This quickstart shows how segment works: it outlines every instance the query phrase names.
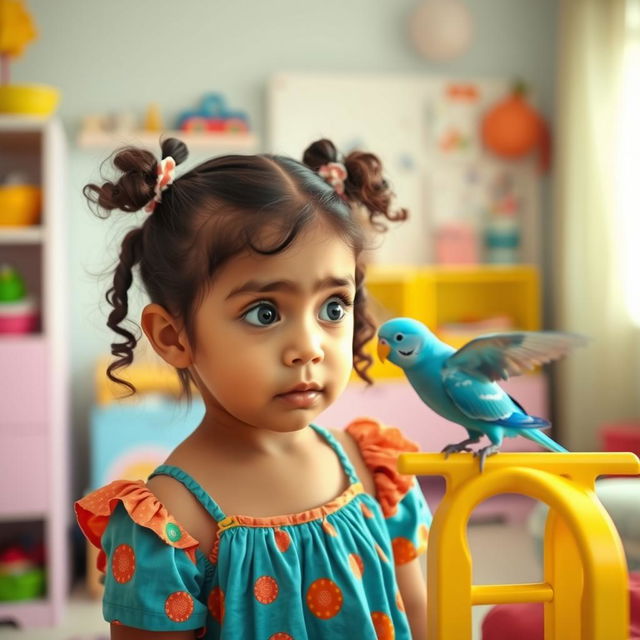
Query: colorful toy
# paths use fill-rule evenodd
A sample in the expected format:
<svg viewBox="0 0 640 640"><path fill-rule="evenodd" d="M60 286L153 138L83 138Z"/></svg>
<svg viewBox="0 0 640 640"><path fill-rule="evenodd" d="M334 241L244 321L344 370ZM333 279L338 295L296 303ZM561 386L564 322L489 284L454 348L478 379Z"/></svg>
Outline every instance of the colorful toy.
<svg viewBox="0 0 640 640"><path fill-rule="evenodd" d="M0 264L0 334L24 334L33 332L37 329L38 321L37 306L33 297L27 295L25 283L19 272L11 266Z"/></svg>
<svg viewBox="0 0 640 640"><path fill-rule="evenodd" d="M22 0L0 0L0 113L14 113L38 115L48 115L54 111L57 105L59 97L58 92L55 88L43 85L29 85L23 86L9 85L10 77L10 70L9 63L11 58L21 55L28 43L37 37L37 32Z"/></svg>
<svg viewBox="0 0 640 640"><path fill-rule="evenodd" d="M36 225L40 222L40 218L42 206L42 190L38 186L20 183L7 183L0 186L0 227L20 227Z"/></svg>
<svg viewBox="0 0 640 640"><path fill-rule="evenodd" d="M565 356L572 347L585 344L585 337L557 332L522 332L485 335L471 341L457 351L437 338L424 324L409 318L396 318L383 324L378 330L378 353L382 361L386 358L401 368L424 403L441 416L461 425L467 430L469 437L461 442L446 446L442 451L447 454L470 450L469 445L477 443L484 434L492 443L474 453L479 459L481 472L486 457L499 451L504 437L523 436L552 451L567 452L564 448L539 430L551 426L547 420L529 414L495 382Z"/></svg>
<svg viewBox="0 0 640 640"><path fill-rule="evenodd" d="M243 112L228 110L224 97L218 93L211 93L204 96L200 108L196 110L183 112L178 118L177 127L184 131L192 132L243 133L249 131L249 123L247 115Z"/></svg>
<svg viewBox="0 0 640 640"><path fill-rule="evenodd" d="M20 544L7 547L0 551L0 601L9 601L33 599L41 595L44 591L46 574L43 568L37 563L33 554L29 553Z"/></svg>

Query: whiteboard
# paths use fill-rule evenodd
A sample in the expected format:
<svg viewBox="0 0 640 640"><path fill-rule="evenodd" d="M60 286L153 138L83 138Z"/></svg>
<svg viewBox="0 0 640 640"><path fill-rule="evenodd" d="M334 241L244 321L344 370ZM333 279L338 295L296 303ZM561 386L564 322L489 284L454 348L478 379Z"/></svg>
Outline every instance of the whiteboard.
<svg viewBox="0 0 640 640"><path fill-rule="evenodd" d="M480 119L487 107L509 92L510 79L456 79L431 75L370 75L279 73L269 80L267 125L270 151L300 158L310 142L323 137L330 138L343 155L356 148L375 153L382 160L386 175L396 196L396 207L406 207L411 215L405 223L393 226L373 256L374 261L383 264L420 265L434 262L434 239L437 225L448 218L462 216L477 223L482 209L488 206L483 188L500 172L507 170L513 175L522 201L521 222L521 262L537 262L538 179L532 159L506 163L491 156L481 147L478 135ZM446 128L453 126L465 143L445 151L442 143ZM452 88L475 88L474 100L450 100Z"/></svg>

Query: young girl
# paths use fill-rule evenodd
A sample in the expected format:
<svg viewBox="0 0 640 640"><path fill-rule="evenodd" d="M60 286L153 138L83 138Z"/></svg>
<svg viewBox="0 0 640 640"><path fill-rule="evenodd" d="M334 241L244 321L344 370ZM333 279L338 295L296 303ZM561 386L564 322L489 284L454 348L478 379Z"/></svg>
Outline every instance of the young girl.
<svg viewBox="0 0 640 640"><path fill-rule="evenodd" d="M97 567L105 573L104 614L115 640L134 638L260 640L425 638L426 628L426 590L417 556L424 551L430 514L415 479L396 472L397 454L418 449L396 430L363 418L336 432L313 425L313 419L335 401L347 384L353 367L364 380L370 360L362 350L376 329L366 312L361 255L364 245L363 207L374 227L407 214L390 212L390 194L376 156L354 151L341 164L330 140L317 141L305 153L303 164L279 155L225 156L209 160L174 180L174 168L188 156L185 145L174 138L163 142L161 162L145 150L128 148L115 155L114 164L123 174L117 182L86 186L85 194L103 210L149 211L143 225L126 234L107 299L113 307L107 325L125 340L111 345L116 359L108 369L109 378L120 381L113 371L132 362L136 338L120 324L127 318L128 292L136 265L151 302L142 310L141 327L156 352L178 371L187 398L194 383L207 408L201 423L146 482L115 481L75 503L78 521L87 538L100 549Z"/></svg>

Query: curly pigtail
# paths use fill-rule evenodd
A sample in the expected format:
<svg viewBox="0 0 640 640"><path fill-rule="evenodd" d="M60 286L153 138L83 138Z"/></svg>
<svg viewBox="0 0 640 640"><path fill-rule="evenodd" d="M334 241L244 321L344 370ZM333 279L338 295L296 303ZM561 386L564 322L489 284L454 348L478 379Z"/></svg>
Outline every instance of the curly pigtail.
<svg viewBox="0 0 640 640"><path fill-rule="evenodd" d="M348 201L363 205L368 212L369 220L373 227L379 231L385 231L387 227L380 218L393 222L405 220L408 215L407 210L402 208L396 211L391 211L391 201L394 195L382 173L382 163L376 155L368 152L354 151L346 156L343 161L347 174L344 184L344 195ZM329 163L340 161L338 152L334 144L329 139L321 139L310 145L304 153L303 162L317 173L321 167Z"/></svg>
<svg viewBox="0 0 640 640"><path fill-rule="evenodd" d="M116 377L113 372L132 363L133 359L133 352L139 340L132 333L119 324L126 319L128 312L128 292L133 280L133 268L140 261L142 253L142 228L137 228L130 231L125 237L122 244L119 261L114 273L112 287L106 292L106 300L113 308L108 317L107 326L117 334L125 338L124 342L111 342L111 352L117 359L108 366L107 373L109 379L128 388L133 395L136 390L133 384L126 380Z"/></svg>
<svg viewBox="0 0 640 640"><path fill-rule="evenodd" d="M107 218L113 210L117 209L125 212L136 212L146 206L155 196L158 170L158 162L154 154L144 149L128 146L114 152L112 164L123 173L116 182L106 180L102 185L88 184L83 189L83 194L92 205L95 214L101 218ZM111 353L117 359L108 366L106 373L109 379L128 388L131 393L135 393L135 387L129 382L114 375L115 371L132 363L134 350L138 341L135 335L120 325L128 315L128 292L133 280L133 269L143 259L143 238L145 225L130 231L123 240L118 263L113 273L113 284L106 294L106 300L113 308L108 317L107 326L125 340L111 344ZM162 142L162 159L171 155L177 164L183 161L188 155L186 144L172 137Z"/></svg>

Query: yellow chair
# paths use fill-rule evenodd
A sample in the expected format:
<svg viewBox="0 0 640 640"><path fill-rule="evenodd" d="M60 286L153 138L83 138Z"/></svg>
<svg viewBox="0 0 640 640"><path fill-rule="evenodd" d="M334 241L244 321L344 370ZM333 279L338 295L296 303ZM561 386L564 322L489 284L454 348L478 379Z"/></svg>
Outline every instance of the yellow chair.
<svg viewBox="0 0 640 640"><path fill-rule="evenodd" d="M529 602L545 602L545 640L624 640L628 638L629 610L627 566L619 536L608 514L596 497L594 485L596 477L606 474L640 475L640 460L632 453L505 453L487 459L484 473L478 473L478 461L470 454L457 454L445 459L443 454L407 453L400 456L398 468L402 473L445 476L447 486L445 496L435 512L430 532L427 562L428 614L428 636L430 640L466 640L472 637L472 605ZM519 493L541 500L550 506L545 532L544 583L505 585L472 585L472 567L467 538L467 524L472 511L481 501L501 493Z"/></svg>

